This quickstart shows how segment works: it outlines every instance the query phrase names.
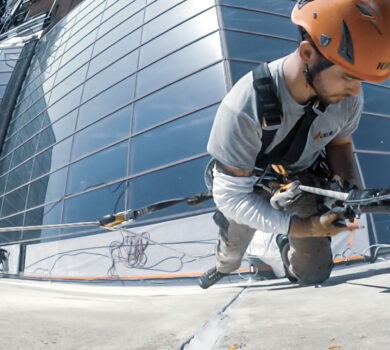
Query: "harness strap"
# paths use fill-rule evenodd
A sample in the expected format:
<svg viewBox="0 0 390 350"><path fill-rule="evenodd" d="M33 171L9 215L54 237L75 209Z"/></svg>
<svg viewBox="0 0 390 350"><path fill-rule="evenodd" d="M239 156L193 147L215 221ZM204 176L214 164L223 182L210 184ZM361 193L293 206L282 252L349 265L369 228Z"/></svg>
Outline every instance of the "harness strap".
<svg viewBox="0 0 390 350"><path fill-rule="evenodd" d="M308 133L313 122L318 115L313 108L313 106L324 112L327 106L322 102L315 99L311 100L304 109L305 113L296 123L285 138L266 155L265 151L271 143L281 123L283 115L281 104L277 96L276 87L270 73L267 63L262 63L252 71L254 76L253 86L256 92L257 112L263 133L262 138L262 146L256 160L256 167L264 169L270 164L276 164L286 166L296 162L302 154L307 142Z"/></svg>
<svg viewBox="0 0 390 350"><path fill-rule="evenodd" d="M258 156L257 160L261 159L266 150L272 141L281 123L282 116L283 114L280 102L277 96L276 87L269 71L268 64L264 62L259 65L252 71L253 77L253 86L256 92L257 111L262 129L262 146ZM258 161L256 161L257 166Z"/></svg>

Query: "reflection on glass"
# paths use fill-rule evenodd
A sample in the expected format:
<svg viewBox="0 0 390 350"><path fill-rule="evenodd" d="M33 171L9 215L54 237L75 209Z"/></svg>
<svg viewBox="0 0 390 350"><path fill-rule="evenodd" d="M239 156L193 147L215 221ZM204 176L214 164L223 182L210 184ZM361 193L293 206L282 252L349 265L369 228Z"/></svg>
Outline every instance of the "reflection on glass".
<svg viewBox="0 0 390 350"><path fill-rule="evenodd" d="M77 130L99 119L104 116L113 112L120 107L124 106L133 99L134 93L135 76L131 76L121 82L98 95L82 105L80 108L77 126Z"/></svg>
<svg viewBox="0 0 390 350"><path fill-rule="evenodd" d="M144 25L143 30L143 37L142 41L144 42L148 41L154 37L185 20L194 15L215 5L214 0L187 0L149 22Z"/></svg>
<svg viewBox="0 0 390 350"><path fill-rule="evenodd" d="M27 211L25 215L25 219L24 226L49 225L53 225L61 222L62 201L54 203L32 210ZM23 239L29 240L42 237L49 236L55 236L60 231L57 229L42 229L44 230L24 231L23 234Z"/></svg>
<svg viewBox="0 0 390 350"><path fill-rule="evenodd" d="M226 30L226 36L227 44L230 58L244 59L256 61L271 61L289 54L297 48L297 42L261 36L262 35L246 34L234 32ZM268 49L264 50L258 50L263 47Z"/></svg>
<svg viewBox="0 0 390 350"><path fill-rule="evenodd" d="M188 21L183 23L178 26L159 36L155 39L147 43L141 47L140 60L140 68L149 64L192 41L197 39L219 28L217 19L216 10L213 8L195 17ZM156 2L156 4L161 4L160 2Z"/></svg>
<svg viewBox="0 0 390 350"><path fill-rule="evenodd" d="M142 208L156 202L198 194L206 191L204 180L204 170L210 157L204 157L202 158L171 167L131 180L129 185L130 191L130 196L128 200L129 208L133 209ZM213 202L209 200L203 203L199 206L192 207L187 204L176 205L168 209L161 210L152 215L148 215L145 219L149 219L157 217L162 217L168 215L179 214L196 210L208 208L214 206Z"/></svg>
<svg viewBox="0 0 390 350"><path fill-rule="evenodd" d="M195 74L176 83L148 96L136 102L134 112L134 132L142 130L182 114L188 113L200 107L217 102L226 94L226 90L223 65L218 64Z"/></svg>
<svg viewBox="0 0 390 350"><path fill-rule="evenodd" d="M112 6L106 9L103 16L102 24L99 30L99 37L106 33L110 30L115 27L129 18L133 16L145 6L145 0L136 0L130 3L128 2L118 1ZM140 13L143 14L143 12Z"/></svg>
<svg viewBox="0 0 390 350"><path fill-rule="evenodd" d="M53 201L60 198L64 196L66 179L66 168L65 168L46 176L41 178L31 183L28 198L27 204L27 208L30 208L41 205L45 203Z"/></svg>
<svg viewBox="0 0 390 350"><path fill-rule="evenodd" d="M83 130L75 134L72 152L72 160L79 158L83 155L110 144L123 138L129 135L131 112L132 107L130 106L118 111Z"/></svg>
<svg viewBox="0 0 390 350"><path fill-rule="evenodd" d="M27 190L28 186L24 186L24 187L18 189L6 195L5 194L1 215L2 217L10 215L21 211L25 209L25 206L27 194Z"/></svg>
<svg viewBox="0 0 390 350"><path fill-rule="evenodd" d="M109 186L74 197L65 200L64 207L64 214L63 221L64 223L75 222L94 221L99 220L105 215L119 212L124 210L125 186L123 183L120 183Z"/></svg>
<svg viewBox="0 0 390 350"><path fill-rule="evenodd" d="M141 34L141 30L138 30L126 36L111 46L106 50L102 52L91 60L88 72L88 77L89 77L95 74L99 71L108 66L113 62L122 57L128 52L133 50L139 46ZM134 51L128 55L128 64L129 74L135 70L136 68L138 57L138 51Z"/></svg>
<svg viewBox="0 0 390 350"><path fill-rule="evenodd" d="M86 64L80 68L60 83L56 86L54 88L51 93L50 102L50 104L52 104L68 93L73 90L78 86L85 81L88 65Z"/></svg>
<svg viewBox="0 0 390 350"><path fill-rule="evenodd" d="M92 52L93 46L90 46L78 54L75 58L70 61L65 65L62 65L58 71L55 77L56 84L57 84L63 80L71 74L80 67L87 63L91 56Z"/></svg>
<svg viewBox="0 0 390 350"><path fill-rule="evenodd" d="M148 6L146 7L145 14L145 22L146 22L157 16L163 12L169 9L176 4L183 1L184 0L166 0L164 1L155 1ZM149 4L152 1L148 1Z"/></svg>
<svg viewBox="0 0 390 350"><path fill-rule="evenodd" d="M22 226L23 224L23 214L20 214L4 219L0 221L0 227L9 227ZM15 232L5 232L0 235L0 244L5 244L11 242L16 242L21 239L21 234L20 230Z"/></svg>
<svg viewBox="0 0 390 350"><path fill-rule="evenodd" d="M132 31L136 29L142 25L143 17L143 12L139 12L130 18L99 38L95 43L93 55L95 56L99 53L111 46L111 45L130 33ZM103 34L100 30L99 35Z"/></svg>
<svg viewBox="0 0 390 350"><path fill-rule="evenodd" d="M222 59L222 53L220 43L220 38L219 33L215 33L180 50L155 63L148 67L138 72L137 85L137 96L141 96L147 93L158 89L165 85L202 68L215 62ZM189 63L192 57L197 57Z"/></svg>
<svg viewBox="0 0 390 350"><path fill-rule="evenodd" d="M37 143L38 142L38 138L39 137L35 136L34 137L25 143L14 151L14 156L13 156L11 168L12 168L23 162L25 160L32 156L35 152Z"/></svg>
<svg viewBox="0 0 390 350"><path fill-rule="evenodd" d="M74 163L69 166L69 173L66 193L68 194L80 192L118 179L124 178L126 175L126 161L128 149L128 142L123 142L121 143Z"/></svg>
<svg viewBox="0 0 390 350"><path fill-rule="evenodd" d="M94 76L85 83L82 101L83 102L95 96L104 90L113 85L117 83L132 73L136 70L137 60L137 55L127 55L121 59L114 63L113 63L103 70Z"/></svg>
<svg viewBox="0 0 390 350"><path fill-rule="evenodd" d="M132 175L150 169L206 152L206 146L211 128L217 108L217 106L211 107L172 122L137 136L133 138L131 145L131 164L130 168Z"/></svg>
<svg viewBox="0 0 390 350"><path fill-rule="evenodd" d="M69 162L69 157L72 137L71 137L55 145L51 148L36 156L34 162L32 173L32 179L33 179L49 172L55 170Z"/></svg>
<svg viewBox="0 0 390 350"><path fill-rule="evenodd" d="M30 180L32 165L32 160L28 161L17 168L11 171L9 174L6 190L7 192L29 181Z"/></svg>
<svg viewBox="0 0 390 350"><path fill-rule="evenodd" d="M67 114L78 106L80 102L81 94L82 90L82 86L80 86L58 101L52 105L46 110L49 116L51 121L53 122L57 120L61 117Z"/></svg>

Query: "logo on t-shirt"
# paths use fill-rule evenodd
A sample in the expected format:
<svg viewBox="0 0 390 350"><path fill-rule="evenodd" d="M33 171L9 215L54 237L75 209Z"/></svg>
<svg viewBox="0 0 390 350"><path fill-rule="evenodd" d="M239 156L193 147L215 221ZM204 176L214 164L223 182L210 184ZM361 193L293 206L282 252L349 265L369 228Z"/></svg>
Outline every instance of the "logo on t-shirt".
<svg viewBox="0 0 390 350"><path fill-rule="evenodd" d="M326 138L328 138L335 134L336 132L336 130L330 130L332 131L323 132L319 131L316 137L316 139L320 141Z"/></svg>

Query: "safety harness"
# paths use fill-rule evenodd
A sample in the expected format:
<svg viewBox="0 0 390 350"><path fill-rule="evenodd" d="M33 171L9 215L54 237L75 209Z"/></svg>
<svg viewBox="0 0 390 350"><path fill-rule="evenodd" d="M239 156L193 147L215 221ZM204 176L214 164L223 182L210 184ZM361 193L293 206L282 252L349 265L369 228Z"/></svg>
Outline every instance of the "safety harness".
<svg viewBox="0 0 390 350"><path fill-rule="evenodd" d="M268 153L265 152L274 138L281 124L283 117L283 113L282 106L277 95L276 87L268 67L268 64L264 62L259 65L252 71L253 77L253 86L256 92L256 97L257 111L262 130L262 146L255 163L256 168L266 170L272 164L274 169L281 169L296 162L302 154L306 144L309 130L313 122L318 115L313 107L315 107L322 112L327 108L326 104L314 98L305 106L305 113L296 123L285 138Z"/></svg>

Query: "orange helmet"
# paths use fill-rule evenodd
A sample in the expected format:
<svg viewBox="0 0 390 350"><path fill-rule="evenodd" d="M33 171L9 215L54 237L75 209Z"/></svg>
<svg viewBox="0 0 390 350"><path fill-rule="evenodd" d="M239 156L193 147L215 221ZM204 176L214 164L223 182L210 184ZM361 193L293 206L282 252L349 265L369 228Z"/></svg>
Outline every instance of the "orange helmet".
<svg viewBox="0 0 390 350"><path fill-rule="evenodd" d="M360 79L377 82L382 82L390 77L390 0L299 0L292 12L291 18L294 23L302 28L309 34L317 48L323 56L346 71Z"/></svg>

